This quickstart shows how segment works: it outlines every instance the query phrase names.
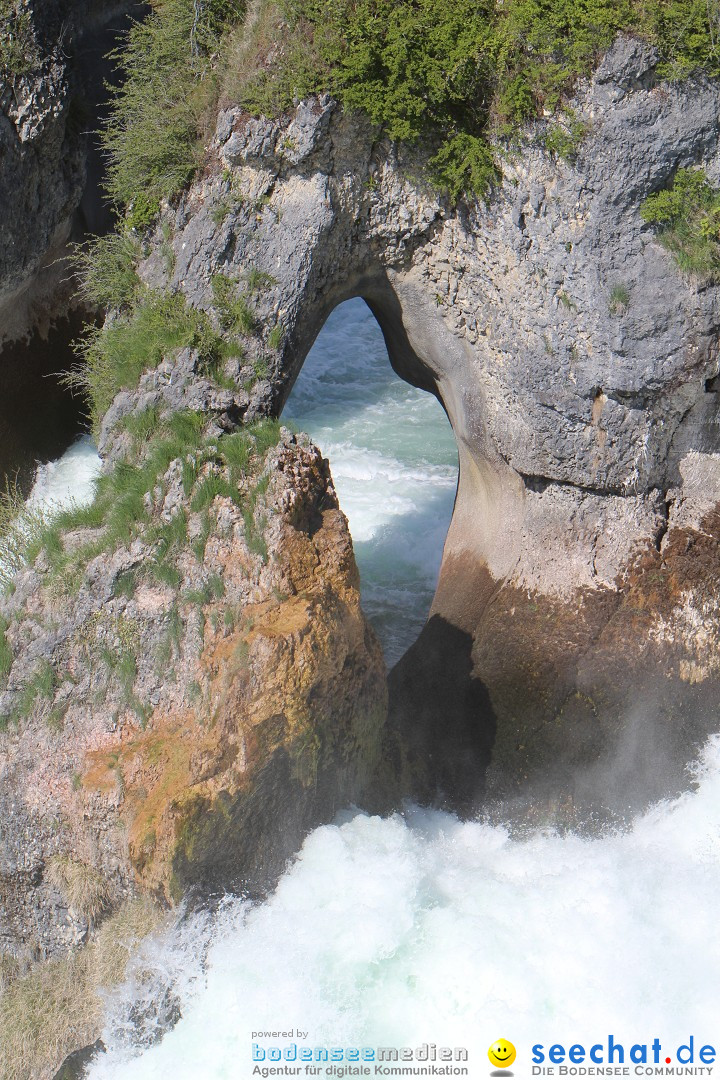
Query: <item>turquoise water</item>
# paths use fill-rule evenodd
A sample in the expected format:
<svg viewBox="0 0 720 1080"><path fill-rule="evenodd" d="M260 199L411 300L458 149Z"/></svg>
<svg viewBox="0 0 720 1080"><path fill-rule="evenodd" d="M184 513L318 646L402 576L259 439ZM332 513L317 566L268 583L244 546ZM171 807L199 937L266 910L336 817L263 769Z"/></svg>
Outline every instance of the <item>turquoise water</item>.
<svg viewBox="0 0 720 1080"><path fill-rule="evenodd" d="M357 298L338 307L329 318L304 364L282 417L309 434L328 457L341 506L348 518L361 578L363 607L383 643L388 665L395 663L419 635L431 604L457 485L457 450L452 430L442 408L434 397L401 381L391 368L380 329L365 303Z"/></svg>

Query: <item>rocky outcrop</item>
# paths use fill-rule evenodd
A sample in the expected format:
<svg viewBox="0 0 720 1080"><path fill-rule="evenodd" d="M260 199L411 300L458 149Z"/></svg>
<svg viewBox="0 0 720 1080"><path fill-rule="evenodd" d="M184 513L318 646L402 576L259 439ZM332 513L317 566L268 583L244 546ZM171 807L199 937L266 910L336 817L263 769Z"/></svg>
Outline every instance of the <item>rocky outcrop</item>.
<svg viewBox="0 0 720 1080"><path fill-rule="evenodd" d="M74 402L58 383L57 374L72 363L71 344L89 313L78 306L77 287L69 262L69 245L88 234L108 230L112 220L100 190L103 167L95 136L107 97L105 82L114 76L106 56L131 9L143 10L127 0L78 0L66 5L54 1L23 5L29 21L23 47L25 61L18 72L0 72L0 204L4 208L0 225L0 368L5 393L0 408L0 475L19 471L23 482L30 477L35 459L47 459L64 449L77 426L80 402Z"/></svg>
<svg viewBox="0 0 720 1080"><path fill-rule="evenodd" d="M185 499L181 461L175 460L158 486L149 531L111 554L97 554L71 593L40 555L34 568L18 575L13 596L1 603L13 660L0 708L7 729L0 736L0 951L13 954L51 955L85 939L90 923L140 890L168 903L200 888L202 895L234 888L258 892L272 882L309 829L367 791L376 780L386 708L385 671L380 648L360 610L357 572L346 521L339 509L326 462L310 443L285 432L262 466L248 511L228 497L215 497L207 511L190 512L175 584L141 576L157 557L159 532ZM92 529L65 538L68 552L91 541Z"/></svg>
<svg viewBox="0 0 720 1080"><path fill-rule="evenodd" d="M459 492L430 621L417 644L391 675L391 712L405 790L471 808L486 789L507 798L520 787L547 794L561 789L578 800L628 804L685 782L682 769L715 719L707 704L717 683L708 663L697 665L696 625L714 636L718 615L709 585L715 520L690 511L699 489L710 507L720 495L715 466L718 443L718 288L684 277L638 213L643 198L671 182L676 168L699 165L718 180L718 86L708 82L659 83L652 48L621 38L572 104L588 129L573 164L553 158L543 147L544 123L505 164L503 184L489 202L451 207L418 180L420 162L404 158L364 120L341 113L329 98L306 102L282 121L253 120L236 108L221 112L204 176L165 220L173 230L174 269L168 277L158 254L142 270L148 280L182 288L196 306L212 308L211 275L240 275L251 265L276 280L260 303L264 321L282 326L285 344L249 407L249 415L280 411L314 338L334 305L351 296L363 296L380 322L396 372L440 397L453 425L460 456ZM607 771L622 746L622 792L608 791ZM686 542L704 550L677 574L676 552ZM619 288L627 303L611 302Z"/></svg>
<svg viewBox="0 0 720 1080"><path fill-rule="evenodd" d="M377 799L392 775L396 800L406 793L470 811L482 799L561 799L564 805L621 809L686 783L683 768L716 720L718 609L713 586L718 570L718 289L683 277L639 214L639 203L683 167L699 164L719 179L718 86L706 82L657 83L652 49L620 39L573 104L588 130L572 165L545 150L541 123L504 167L504 181L489 202L452 206L420 180L422 161L404 157L364 119L342 113L329 97L305 102L279 121L251 118L235 107L221 111L202 176L175 207L165 209L138 271L157 296L170 289L222 325L218 284L251 292L256 331L217 382L192 347L167 358L116 397L101 429L102 452L116 461L127 455L143 416L201 411L217 435L280 411L324 318L342 299L362 295L378 318L397 374L440 397L459 442L460 483L435 601L425 631L390 676L390 726L383 734L385 680L378 648L362 617L346 528L318 452L287 437L265 467L267 494L254 487L249 512L218 492L206 554L181 557L178 581L125 587L127 575L157 559L158 534L94 557L69 594L40 562L22 576L3 613L14 659L2 705L11 716L33 695L28 715L2 737L12 820L4 881L12 883L9 936L40 935L51 948L59 894L44 868L57 855L83 864L111 883L107 904L139 885L171 900L201 880L206 888L267 881L313 822L356 798ZM188 460L174 463L149 501L166 528L195 498L186 489ZM191 548L206 526L190 511L186 532ZM81 529L64 547L89 543ZM68 939L85 931L70 918Z"/></svg>

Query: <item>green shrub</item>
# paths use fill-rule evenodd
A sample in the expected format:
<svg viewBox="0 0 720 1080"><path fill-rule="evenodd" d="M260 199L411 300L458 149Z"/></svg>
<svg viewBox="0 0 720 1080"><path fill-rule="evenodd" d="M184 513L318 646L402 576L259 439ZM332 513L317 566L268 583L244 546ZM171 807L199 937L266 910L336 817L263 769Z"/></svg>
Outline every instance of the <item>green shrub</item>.
<svg viewBox="0 0 720 1080"><path fill-rule="evenodd" d="M571 162L575 160L581 143L587 132L587 125L569 112L561 121L551 123L544 133L543 142L546 150L552 155Z"/></svg>
<svg viewBox="0 0 720 1080"><path fill-rule="evenodd" d="M280 0L262 5L260 18L246 41L235 34L225 88L250 110L278 114L309 93L330 89L346 108L362 110L394 139L412 142L430 137L440 144L430 168L432 177L455 197L465 190L484 195L499 175L490 142L494 136L512 138L521 124L558 108L578 77L589 74L599 55L622 29L657 42L663 56L661 74L677 76L701 69L711 74L720 73L719 20L712 6L701 0L510 0L498 5L487 0L457 0L453 5L440 0ZM574 123L553 125L547 133L548 149L557 156L572 157L585 131Z"/></svg>
<svg viewBox="0 0 720 1080"><path fill-rule="evenodd" d="M191 0L151 0L152 11L144 21L134 23L116 56L126 76L114 94L112 113L102 140L110 161L108 187L110 196L118 207L132 206L131 223L146 226L156 214L161 200L172 196L188 182L201 159L202 148L199 136L203 118L215 103L215 90L210 57L217 52L226 23L244 17L245 5L239 0L206 0L201 5Z"/></svg>
<svg viewBox="0 0 720 1080"><path fill-rule="evenodd" d="M473 193L479 195L486 195L500 176L500 172L496 164L493 152L483 137L461 132L446 140L436 154L430 160L430 167L436 183L447 190L452 199L456 200L464 193Z"/></svg>
<svg viewBox="0 0 720 1080"><path fill-rule="evenodd" d="M330 72L314 43L313 28L302 15L289 19L280 0L260 0L248 28L243 27L230 34L227 52L227 67L223 74L223 88L229 99L240 101L253 113L275 116L292 106L293 101L314 92L323 81L329 85ZM322 71L328 79L323 80Z"/></svg>
<svg viewBox="0 0 720 1080"><path fill-rule="evenodd" d="M136 263L140 253L139 242L130 233L118 232L95 238L76 250L76 258L81 279L81 293L91 304L106 309L117 309L130 306L138 299L141 291L141 283L136 271Z"/></svg>
<svg viewBox="0 0 720 1080"><path fill-rule="evenodd" d="M680 269L704 280L714 280L720 276L720 190L712 186L702 170L679 169L670 187L648 197L639 209L645 222L657 226L659 240L673 255Z"/></svg>
<svg viewBox="0 0 720 1080"><path fill-rule="evenodd" d="M113 584L113 597L124 597L128 599L134 597L137 587L137 571L133 569L120 573Z"/></svg>

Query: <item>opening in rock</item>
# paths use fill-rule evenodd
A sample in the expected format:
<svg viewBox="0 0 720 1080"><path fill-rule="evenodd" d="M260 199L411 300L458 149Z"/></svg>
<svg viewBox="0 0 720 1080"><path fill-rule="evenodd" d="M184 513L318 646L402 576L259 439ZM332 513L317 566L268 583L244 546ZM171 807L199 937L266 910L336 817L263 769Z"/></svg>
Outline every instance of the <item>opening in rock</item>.
<svg viewBox="0 0 720 1080"><path fill-rule="evenodd" d="M363 299L356 298L339 305L330 315L307 358L286 405L283 418L309 433L328 457L342 508L348 517L361 578L363 606L383 645L388 666L393 666L418 637L427 618L435 588L457 485L457 447L448 419L435 397L400 380L391 367L381 330Z"/></svg>

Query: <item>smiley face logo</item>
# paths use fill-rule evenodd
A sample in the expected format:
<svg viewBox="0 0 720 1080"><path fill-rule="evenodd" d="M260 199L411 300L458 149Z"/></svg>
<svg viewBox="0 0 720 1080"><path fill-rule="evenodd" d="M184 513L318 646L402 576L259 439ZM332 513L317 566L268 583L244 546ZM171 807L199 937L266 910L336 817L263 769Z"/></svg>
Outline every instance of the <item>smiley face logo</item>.
<svg viewBox="0 0 720 1080"><path fill-rule="evenodd" d="M498 1039L488 1048L488 1057L492 1065L501 1068L507 1068L512 1065L516 1057L516 1051L514 1045L506 1039Z"/></svg>

